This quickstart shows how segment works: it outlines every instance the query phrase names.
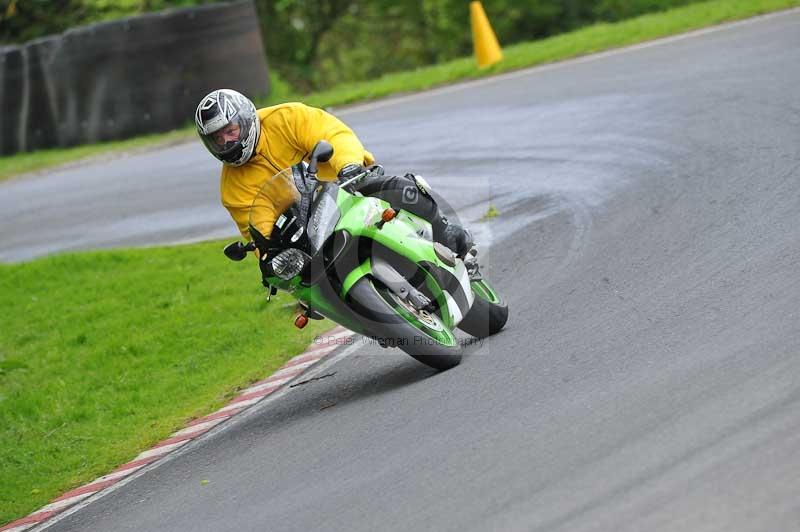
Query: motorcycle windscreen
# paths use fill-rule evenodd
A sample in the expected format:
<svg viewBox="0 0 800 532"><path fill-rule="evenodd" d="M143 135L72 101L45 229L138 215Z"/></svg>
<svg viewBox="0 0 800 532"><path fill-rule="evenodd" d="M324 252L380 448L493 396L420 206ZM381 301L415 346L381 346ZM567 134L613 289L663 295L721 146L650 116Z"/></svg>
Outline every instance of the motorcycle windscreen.
<svg viewBox="0 0 800 532"><path fill-rule="evenodd" d="M333 232L340 219L341 214L337 202L338 187L331 183L322 183L311 207L307 230L310 247L313 253L319 252L328 238Z"/></svg>
<svg viewBox="0 0 800 532"><path fill-rule="evenodd" d="M296 170L292 168L287 168L267 180L262 186L251 205L249 215L249 225L260 233L265 239L269 238L276 223L283 215L287 213L294 204L300 200L300 194L296 187L293 174Z"/></svg>

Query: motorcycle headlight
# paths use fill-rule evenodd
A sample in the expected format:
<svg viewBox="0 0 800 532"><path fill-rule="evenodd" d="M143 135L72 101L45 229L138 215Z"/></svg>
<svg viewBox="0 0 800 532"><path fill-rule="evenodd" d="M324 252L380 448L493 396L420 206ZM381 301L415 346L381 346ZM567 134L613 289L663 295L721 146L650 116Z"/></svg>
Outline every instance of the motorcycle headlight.
<svg viewBox="0 0 800 532"><path fill-rule="evenodd" d="M276 276L287 281L298 275L303 269L308 259L307 255L297 249L292 248L283 251L274 257L271 261L272 268Z"/></svg>

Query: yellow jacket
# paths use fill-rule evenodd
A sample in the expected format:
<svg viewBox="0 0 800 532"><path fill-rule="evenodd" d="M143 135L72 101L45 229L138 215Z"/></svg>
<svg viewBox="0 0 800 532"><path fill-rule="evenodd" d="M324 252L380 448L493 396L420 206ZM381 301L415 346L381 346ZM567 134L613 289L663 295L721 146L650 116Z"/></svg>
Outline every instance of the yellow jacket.
<svg viewBox="0 0 800 532"><path fill-rule="evenodd" d="M363 146L352 130L337 118L323 110L307 106L301 103L286 103L257 110L261 125L258 143L250 160L240 167L223 165L220 187L222 205L229 211L246 241L251 239L248 229L250 208L263 185L275 174L304 160L308 163L308 156L318 140L327 140L334 148L334 155L329 162L319 164L319 179L324 180L334 180L341 169L351 163L370 165L374 163L374 158ZM268 239L276 219L294 199L290 191L275 190L266 197L261 194L258 220L253 219L254 227Z"/></svg>

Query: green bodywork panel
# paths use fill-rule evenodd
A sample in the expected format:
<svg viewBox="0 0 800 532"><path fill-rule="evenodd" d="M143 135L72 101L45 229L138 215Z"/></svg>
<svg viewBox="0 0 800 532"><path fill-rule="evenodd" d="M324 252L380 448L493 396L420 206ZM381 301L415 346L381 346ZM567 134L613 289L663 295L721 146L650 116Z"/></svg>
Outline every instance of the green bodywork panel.
<svg viewBox="0 0 800 532"><path fill-rule="evenodd" d="M339 188L337 200L341 215L335 230L348 232L356 240L362 237L371 239L416 264L425 261L452 272L453 268L446 265L438 257L430 241L418 233L428 231L426 221L406 211L400 211L394 219L383 224L380 229L377 225L385 208L390 208L388 203L377 198L355 196ZM311 308L353 330L358 330L358 324L351 324L336 312L334 306L326 300L317 286L306 287L302 285L299 276L289 281L272 278L268 279L272 285L288 291ZM343 299L359 279L371 273L371 261L368 259L346 275L339 295ZM442 290L433 276L426 274L426 284L443 310L443 321L449 328L453 325Z"/></svg>
<svg viewBox="0 0 800 532"><path fill-rule="evenodd" d="M475 296L494 304L500 304L501 300L500 298L488 283L485 280L471 281L471 287Z"/></svg>
<svg viewBox="0 0 800 532"><path fill-rule="evenodd" d="M371 272L371 260L368 258L358 267L350 272L345 279L342 286L341 297L344 298L356 282L363 277Z"/></svg>

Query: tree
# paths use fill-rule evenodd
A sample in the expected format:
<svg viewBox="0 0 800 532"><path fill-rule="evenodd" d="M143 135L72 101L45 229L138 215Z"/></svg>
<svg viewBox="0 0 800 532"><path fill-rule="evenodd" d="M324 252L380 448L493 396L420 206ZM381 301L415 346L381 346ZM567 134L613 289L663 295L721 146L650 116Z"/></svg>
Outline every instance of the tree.
<svg viewBox="0 0 800 532"><path fill-rule="evenodd" d="M301 90L312 88L311 79L311 71L321 43L325 35L338 19L346 15L357 0L256 0L256 6L260 19L264 43L273 68L277 67L290 83Z"/></svg>

